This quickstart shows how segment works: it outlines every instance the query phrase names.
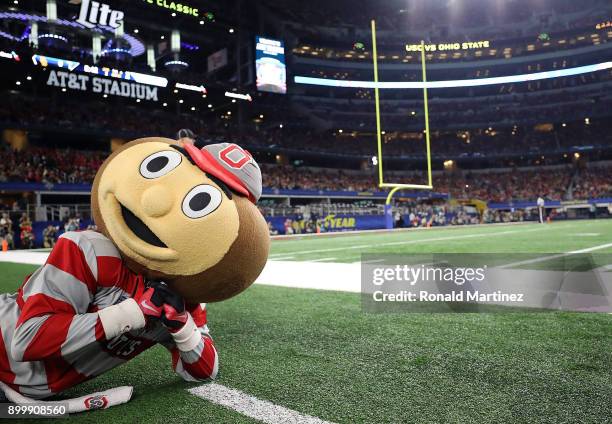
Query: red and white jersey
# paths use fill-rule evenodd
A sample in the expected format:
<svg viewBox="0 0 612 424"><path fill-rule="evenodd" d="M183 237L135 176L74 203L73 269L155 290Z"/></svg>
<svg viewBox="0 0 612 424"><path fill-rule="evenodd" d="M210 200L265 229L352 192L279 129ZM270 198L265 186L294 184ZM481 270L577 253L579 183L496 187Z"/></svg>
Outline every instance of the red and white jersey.
<svg viewBox="0 0 612 424"><path fill-rule="evenodd" d="M125 300L130 297L139 298L145 288L143 277L132 272L126 267L113 243L102 234L90 231L64 233L51 252L46 263L27 279L17 293L0 295L0 380L26 396L37 399L45 398L105 372L126 362L157 343L163 344L171 353L173 369L186 381L198 381L215 377L218 369L218 357L206 324L206 309L200 305L188 305L188 309L202 335L202 341L190 352L179 351L167 329L158 321L149 323L145 328L130 331L107 341L97 311Z"/></svg>

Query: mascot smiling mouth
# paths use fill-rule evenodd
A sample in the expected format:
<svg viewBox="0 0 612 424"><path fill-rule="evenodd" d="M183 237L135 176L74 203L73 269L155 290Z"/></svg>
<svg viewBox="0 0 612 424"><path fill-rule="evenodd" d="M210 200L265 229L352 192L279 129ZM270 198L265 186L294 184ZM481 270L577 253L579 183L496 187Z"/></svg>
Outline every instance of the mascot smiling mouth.
<svg viewBox="0 0 612 424"><path fill-rule="evenodd" d="M147 257L164 262L178 260L178 252L171 248L165 243L139 218L127 207L119 200L113 192L109 191L104 196L107 203L113 211L109 216L113 216L113 219L116 224L111 231L114 236L124 244L126 251L130 251L141 257Z"/></svg>
<svg viewBox="0 0 612 424"><path fill-rule="evenodd" d="M153 233L145 223L141 220L132 212L122 204L120 202L122 216L127 226L137 237L146 242L157 247L163 248L167 248L167 245L160 240L155 233Z"/></svg>

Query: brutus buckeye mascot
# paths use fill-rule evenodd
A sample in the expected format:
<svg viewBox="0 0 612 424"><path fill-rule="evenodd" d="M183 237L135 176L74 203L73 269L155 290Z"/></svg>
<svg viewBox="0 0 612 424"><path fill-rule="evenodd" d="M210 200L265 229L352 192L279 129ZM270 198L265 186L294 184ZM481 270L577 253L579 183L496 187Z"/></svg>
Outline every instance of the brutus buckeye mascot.
<svg viewBox="0 0 612 424"><path fill-rule="evenodd" d="M259 275L267 259L269 244L267 225L255 204L261 194L262 184L260 169L249 153L236 145L225 143L202 146L186 144L182 147L171 139L147 138L128 143L109 157L97 173L92 192L92 211L99 231L68 232L62 235L43 266L29 276L16 294L0 296L0 398L20 403L46 398L119 366L157 343L164 345L169 351L169 362L177 374L187 381L198 381L216 377L220 361L206 323L206 310L202 303L227 299L245 290ZM71 412L126 402L131 395L131 387L123 387L72 400L69 406Z"/></svg>

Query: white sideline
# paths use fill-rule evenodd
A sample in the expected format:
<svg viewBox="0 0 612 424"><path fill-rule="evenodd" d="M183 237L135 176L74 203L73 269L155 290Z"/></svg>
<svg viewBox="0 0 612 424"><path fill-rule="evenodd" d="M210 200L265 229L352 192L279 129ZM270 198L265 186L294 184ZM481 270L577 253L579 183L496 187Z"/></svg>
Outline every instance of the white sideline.
<svg viewBox="0 0 612 424"><path fill-rule="evenodd" d="M49 252L18 250L11 250L4 252L0 252L0 262L11 262L16 263L36 265L40 265L44 264L47 259Z"/></svg>
<svg viewBox="0 0 612 424"><path fill-rule="evenodd" d="M192 394L206 400L233 410L251 418L255 419L268 424L332 424L331 422L325 421L313 416L305 415L295 411L252 396L238 390L226 387L216 383L209 383L187 390Z"/></svg>
<svg viewBox="0 0 612 424"><path fill-rule="evenodd" d="M339 263L327 262L282 260L291 258L287 252L282 257L272 258L268 261L261 274L254 284L321 290L326 290L359 293L361 289L361 262L347 263ZM517 229L504 231L419 239L412 239L403 241L352 246L338 248L299 252L299 254L311 252L316 253L323 251L340 251L350 249L364 249L390 245L407 244L416 244L437 241L445 241L485 237L493 237L516 233L521 233L544 230L550 227L538 224L537 228L525 229ZM8 251L10 252L0 252L0 261L36 264L43 264L47 258L48 252ZM296 252L290 254L299 256Z"/></svg>
<svg viewBox="0 0 612 424"><path fill-rule="evenodd" d="M571 251L563 253L545 256L516 262L504 265L498 268L510 268L512 267L530 264L542 262L550 260L578 254L587 253L594 251L601 250L607 248L612 247L612 243L604 244L582 249L578 250Z"/></svg>

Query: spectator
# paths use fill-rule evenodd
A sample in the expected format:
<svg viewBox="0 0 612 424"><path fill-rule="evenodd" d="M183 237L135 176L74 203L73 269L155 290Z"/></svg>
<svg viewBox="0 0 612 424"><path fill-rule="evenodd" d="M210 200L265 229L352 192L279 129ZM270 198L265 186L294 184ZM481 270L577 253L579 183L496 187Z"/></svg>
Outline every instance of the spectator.
<svg viewBox="0 0 612 424"><path fill-rule="evenodd" d="M55 244L57 239L57 235L59 228L52 225L48 225L43 231L43 246L46 248L53 248Z"/></svg>

